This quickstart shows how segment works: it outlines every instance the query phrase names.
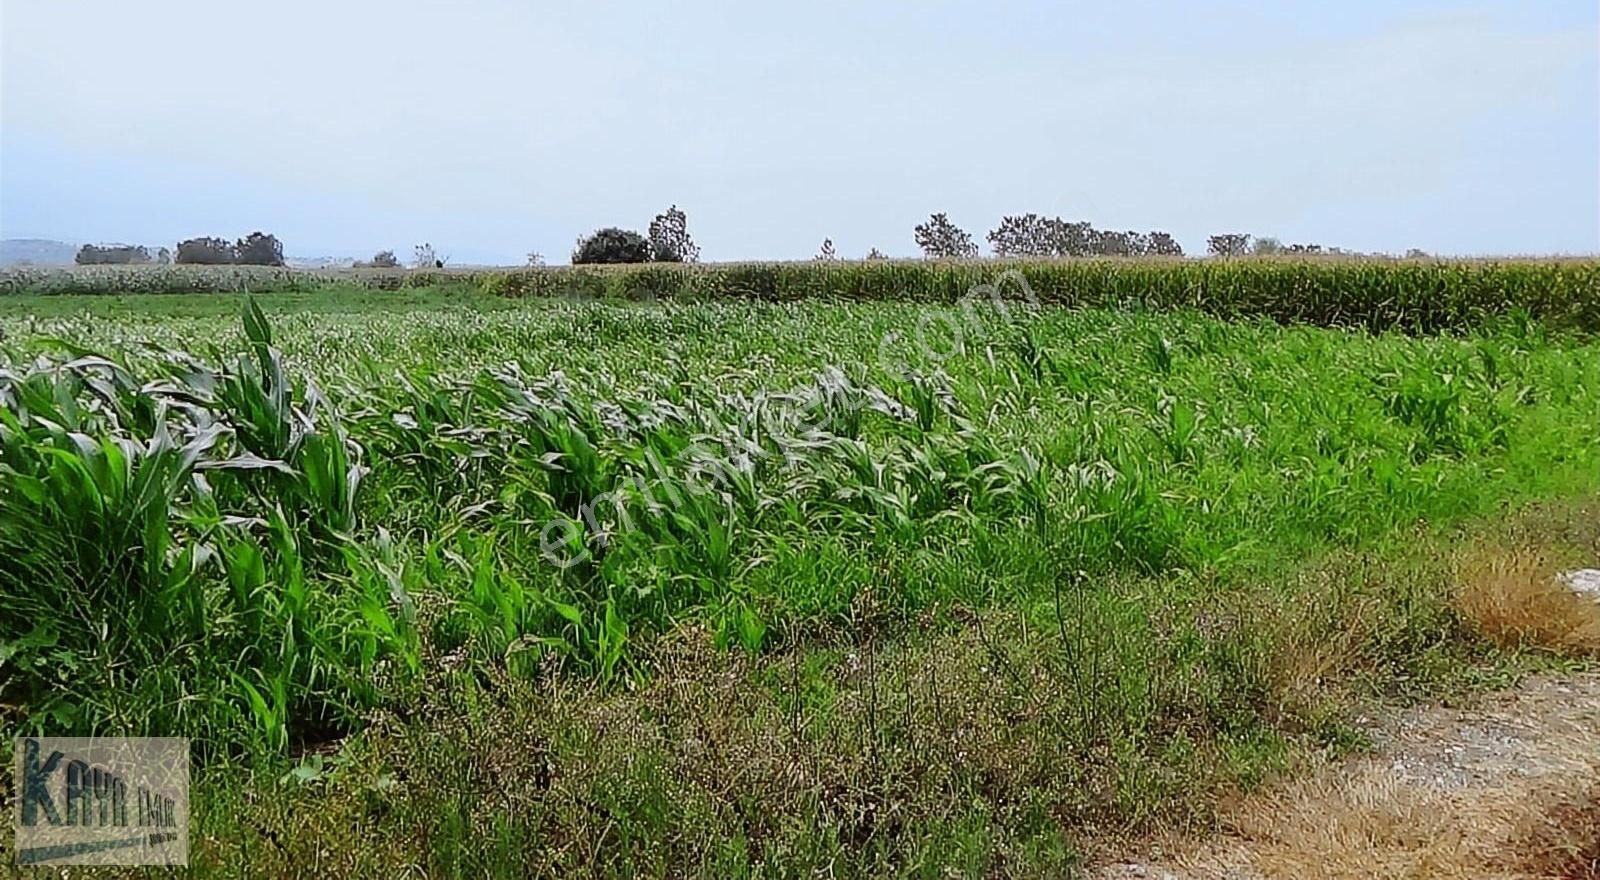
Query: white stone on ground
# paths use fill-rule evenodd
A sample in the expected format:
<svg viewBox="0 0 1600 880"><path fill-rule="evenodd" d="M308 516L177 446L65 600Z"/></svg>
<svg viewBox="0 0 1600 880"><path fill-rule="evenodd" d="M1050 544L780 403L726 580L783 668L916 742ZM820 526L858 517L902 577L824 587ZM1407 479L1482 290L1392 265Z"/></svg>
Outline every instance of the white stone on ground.
<svg viewBox="0 0 1600 880"><path fill-rule="evenodd" d="M1581 596L1586 596L1600 603L1600 569L1580 569L1564 573L1558 577L1560 581Z"/></svg>

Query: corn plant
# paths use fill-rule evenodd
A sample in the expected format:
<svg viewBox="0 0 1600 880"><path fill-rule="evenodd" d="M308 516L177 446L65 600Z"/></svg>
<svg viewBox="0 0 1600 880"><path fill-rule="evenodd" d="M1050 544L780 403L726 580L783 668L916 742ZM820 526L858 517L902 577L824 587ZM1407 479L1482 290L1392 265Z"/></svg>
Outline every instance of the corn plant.
<svg viewBox="0 0 1600 880"><path fill-rule="evenodd" d="M331 412L296 410L296 397L316 403L316 392L294 386L283 369L260 311L252 307L245 320L257 359L230 368L193 370L191 359L174 358L185 370L148 381L137 380L133 367L93 355L0 371L0 555L0 629L7 701L30 707L25 726L77 731L156 728L214 735L236 727L234 708L251 716L264 746L278 750L308 730L346 722L376 698L366 683L379 656L410 656L403 627L387 609L397 596L391 591L375 608L373 594L333 589L305 552L308 542L341 541L354 529L356 470L346 456L351 445Z"/></svg>

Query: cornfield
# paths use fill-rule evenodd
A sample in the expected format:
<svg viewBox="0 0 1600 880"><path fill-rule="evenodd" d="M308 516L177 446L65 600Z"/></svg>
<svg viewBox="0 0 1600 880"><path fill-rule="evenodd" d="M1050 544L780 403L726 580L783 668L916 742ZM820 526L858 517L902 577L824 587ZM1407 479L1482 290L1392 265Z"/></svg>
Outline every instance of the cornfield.
<svg viewBox="0 0 1600 880"><path fill-rule="evenodd" d="M421 671L447 655L523 677L556 667L606 683L648 675L634 649L690 621L709 627L717 644L758 654L811 628L847 625L859 591L888 580L908 610L942 603L990 604L1062 575L1224 571L1295 548L1364 541L1417 519L1446 520L1551 486L1594 482L1600 351L1514 320L1462 338L1375 336L1174 314L1041 308L975 313L958 307L857 304L664 303L653 306L550 301L515 309L269 317L251 304L241 324L27 318L9 323L0 351L0 638L8 722L27 729L164 730L278 750L351 728L370 709L402 699ZM935 279L975 269L891 266L881 271ZM640 271L690 278L733 276L658 267ZM834 278L833 270L782 269L806 278Z"/></svg>
<svg viewBox="0 0 1600 880"><path fill-rule="evenodd" d="M965 846L985 865L996 846L1058 877L1075 861L1064 828L1169 815L1278 766L1287 749L1343 742L1344 686L1418 689L1524 656L1481 643L1453 606L1450 576L1391 560L1522 503L1592 495L1600 485L1600 346L1536 279L1573 294L1588 265L1063 264L1026 265L998 291L957 294L961 282L990 280L988 265L665 267L447 275L451 283L392 294L286 273L218 276L312 287L271 295L0 298L0 726L23 733L189 735L195 748L201 865L287 874L314 863L337 875L735 874L751 860L892 875L922 847ZM1136 279L1164 285L1166 300L1058 307L1070 278L1108 299ZM1444 306L1375 299L1377 289L1449 277L1461 290ZM1179 291L1179 280L1234 283L1234 316ZM1281 317L1267 287L1296 277L1301 303ZM1371 280L1368 292L1324 289L1325 272ZM1509 307L1472 312L1493 278Z"/></svg>
<svg viewBox="0 0 1600 880"><path fill-rule="evenodd" d="M1476 326L1503 315L1520 314L1560 327L1600 331L1600 264L1590 260L1408 260L1267 258L1226 260L990 260L692 264L514 269L304 271L247 267L89 267L70 270L16 269L0 272L0 295L261 292L309 291L333 281L386 291L454 284L513 297L708 300L733 299L780 302L810 299L956 304L989 285L1012 297L1025 295L1042 304L1160 310L1191 308L1224 318L1265 317L1283 322L1425 333Z"/></svg>

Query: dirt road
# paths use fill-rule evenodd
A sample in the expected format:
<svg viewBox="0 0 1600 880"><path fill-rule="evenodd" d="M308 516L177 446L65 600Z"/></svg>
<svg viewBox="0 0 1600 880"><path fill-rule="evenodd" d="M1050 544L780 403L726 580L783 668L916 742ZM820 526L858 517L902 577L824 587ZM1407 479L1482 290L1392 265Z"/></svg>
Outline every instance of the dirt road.
<svg viewBox="0 0 1600 880"><path fill-rule="evenodd" d="M1254 795L1226 811L1221 833L1206 841L1175 844L1167 855L1104 866L1093 874L1103 880L1215 878L1548 878L1600 878L1600 673L1531 678L1512 690L1490 695L1466 708L1426 707L1410 710L1373 731L1378 747L1372 755L1328 767Z"/></svg>

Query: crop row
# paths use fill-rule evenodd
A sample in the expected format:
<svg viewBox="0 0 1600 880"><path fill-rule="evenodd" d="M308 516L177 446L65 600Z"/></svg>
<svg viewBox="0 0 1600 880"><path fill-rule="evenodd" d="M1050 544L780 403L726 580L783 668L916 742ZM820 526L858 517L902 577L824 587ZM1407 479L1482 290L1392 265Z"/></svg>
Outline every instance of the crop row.
<svg viewBox="0 0 1600 880"><path fill-rule="evenodd" d="M1281 322L1426 332L1471 327L1500 316L1522 315L1558 326L1588 331L1600 330L1600 262L1584 260L1458 261L1333 259L909 261L688 264L433 271L383 270L303 271L238 267L97 267L73 270L11 270L0 275L0 294L89 294L299 291L337 282L377 289L395 289L460 284L505 296L699 300L737 299L780 302L811 299L955 303L978 296L1073 306L1166 310L1192 308L1223 317L1267 317Z"/></svg>

